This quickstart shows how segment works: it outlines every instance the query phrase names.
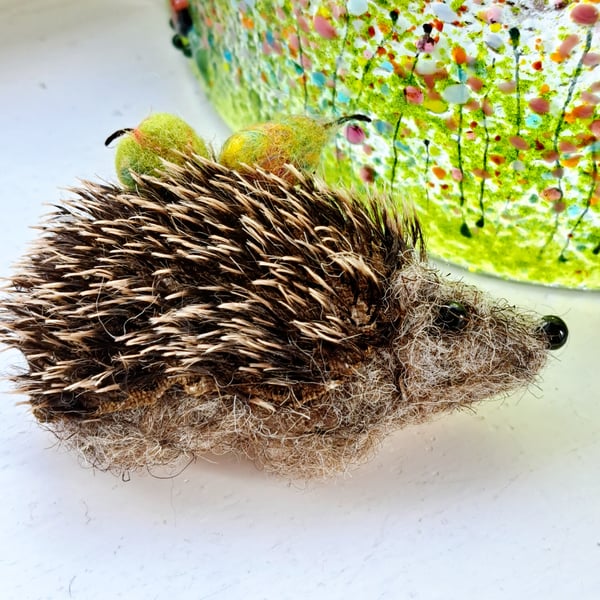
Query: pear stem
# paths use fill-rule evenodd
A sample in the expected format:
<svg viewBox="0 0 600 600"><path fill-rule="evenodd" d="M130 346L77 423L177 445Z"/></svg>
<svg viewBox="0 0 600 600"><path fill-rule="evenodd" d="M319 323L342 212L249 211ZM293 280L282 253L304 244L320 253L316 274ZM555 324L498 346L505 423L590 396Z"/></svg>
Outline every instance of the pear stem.
<svg viewBox="0 0 600 600"><path fill-rule="evenodd" d="M111 143L116 139L129 132L133 131L133 128L124 128L116 131L109 135L107 139L105 140L104 145L107 146Z"/></svg>
<svg viewBox="0 0 600 600"><path fill-rule="evenodd" d="M349 121L354 121L371 122L372 120L371 118L365 115L361 114L353 114L351 115L343 116L333 121L326 123L324 126L328 128L334 126L339 126Z"/></svg>

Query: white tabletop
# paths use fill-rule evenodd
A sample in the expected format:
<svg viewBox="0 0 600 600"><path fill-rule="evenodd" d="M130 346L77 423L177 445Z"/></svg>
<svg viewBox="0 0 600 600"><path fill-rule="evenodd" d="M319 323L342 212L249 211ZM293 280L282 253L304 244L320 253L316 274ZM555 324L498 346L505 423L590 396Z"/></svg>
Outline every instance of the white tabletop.
<svg viewBox="0 0 600 600"><path fill-rule="evenodd" d="M458 413L389 436L376 458L344 479L302 486L275 479L246 464L222 458L215 462L197 461L176 478L158 479L147 472L132 474L129 482L79 465L76 456L55 447L52 435L40 428L3 382L0 437L0 597L6 600L61 599L348 599L595 599L600 597L600 295L514 284L477 276L444 266L444 270L538 312L563 316L572 334L566 347L554 355L539 386L505 400L482 403L476 413ZM107 133L136 124L152 111L177 112L217 146L228 132L202 95L182 56L171 47L167 12L161 0L29 0L0 0L0 131L2 147L0 202L0 275L6 277L34 234L29 228L78 178L114 179L113 151L102 146ZM6 351L0 358L3 373L20 360L18 354Z"/></svg>

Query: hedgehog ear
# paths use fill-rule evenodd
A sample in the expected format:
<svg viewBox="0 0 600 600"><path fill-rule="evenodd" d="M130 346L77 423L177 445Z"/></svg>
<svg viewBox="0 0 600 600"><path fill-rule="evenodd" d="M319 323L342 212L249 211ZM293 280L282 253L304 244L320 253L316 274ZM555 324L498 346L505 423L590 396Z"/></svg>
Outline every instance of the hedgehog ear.
<svg viewBox="0 0 600 600"><path fill-rule="evenodd" d="M403 215L401 236L411 248L415 250L418 255L420 260L425 261L426 259L426 247L423 232L414 206L409 204L404 204L402 208Z"/></svg>
<svg viewBox="0 0 600 600"><path fill-rule="evenodd" d="M420 222L416 214L417 213L413 213L410 221L408 224L408 230L410 234L410 238L412 243L412 247L417 251L422 260L425 260L426 254L426 246L422 229L421 230Z"/></svg>

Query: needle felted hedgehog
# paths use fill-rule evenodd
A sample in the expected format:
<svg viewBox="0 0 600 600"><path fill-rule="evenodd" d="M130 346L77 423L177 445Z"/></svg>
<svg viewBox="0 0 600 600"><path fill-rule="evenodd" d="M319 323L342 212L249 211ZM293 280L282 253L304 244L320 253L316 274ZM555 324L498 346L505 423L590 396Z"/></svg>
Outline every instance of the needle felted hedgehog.
<svg viewBox="0 0 600 600"><path fill-rule="evenodd" d="M251 459L265 469L291 478L330 476L369 457L377 441L391 431L529 384L544 365L549 350L562 345L568 333L559 317L538 317L491 299L473 287L444 278L426 262L419 225L380 196L358 200L351 192L329 188L309 176L296 172L292 183L265 171L236 171L199 156L178 165L166 163L163 174L137 176L135 189L86 182L49 217L36 244L22 262L1 305L2 341L24 353L27 367L16 379L20 391L28 395L34 415L97 468L124 470L169 463L179 458L231 452Z"/></svg>

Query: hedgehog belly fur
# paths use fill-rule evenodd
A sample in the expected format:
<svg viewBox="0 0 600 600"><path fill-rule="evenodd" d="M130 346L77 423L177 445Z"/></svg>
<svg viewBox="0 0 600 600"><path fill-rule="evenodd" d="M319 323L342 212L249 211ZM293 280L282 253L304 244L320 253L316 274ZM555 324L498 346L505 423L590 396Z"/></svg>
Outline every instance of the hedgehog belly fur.
<svg viewBox="0 0 600 600"><path fill-rule="evenodd" d="M133 408L83 420L62 419L52 424L53 431L70 446L77 449L85 458L87 463L101 469L126 470L173 463L183 457L197 457L207 453L215 455L230 453L249 459L268 471L299 478L324 477L343 471L351 464L358 464L369 457L381 435L403 419L410 420L410 406L400 406L396 387L390 384L388 377L376 371L373 365L368 365L343 384L310 401L310 406L284 405L275 409L255 404L230 392L203 394L199 386L174 386L155 406Z"/></svg>

